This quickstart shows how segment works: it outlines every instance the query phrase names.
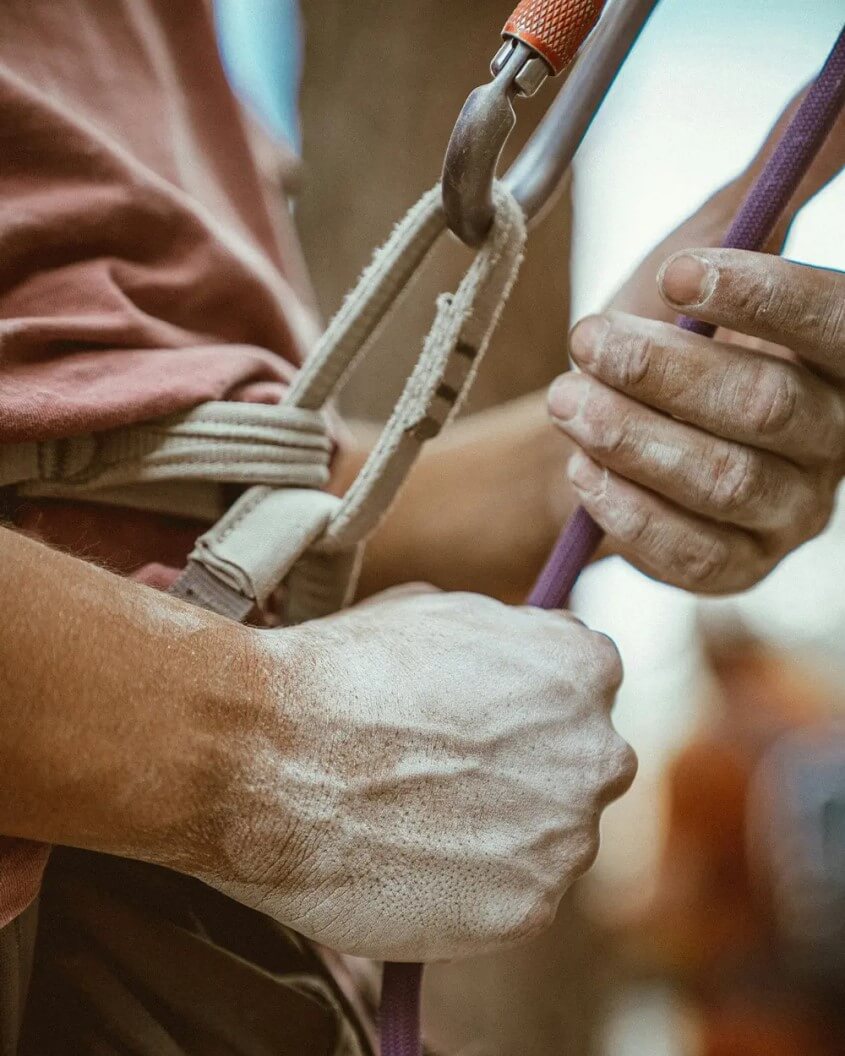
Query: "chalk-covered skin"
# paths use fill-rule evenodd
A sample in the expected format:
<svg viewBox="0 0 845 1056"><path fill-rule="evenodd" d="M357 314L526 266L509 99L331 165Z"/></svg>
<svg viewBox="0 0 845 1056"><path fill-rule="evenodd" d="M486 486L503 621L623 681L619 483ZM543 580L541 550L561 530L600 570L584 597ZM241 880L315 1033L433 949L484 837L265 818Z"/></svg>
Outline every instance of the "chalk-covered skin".
<svg viewBox="0 0 845 1056"><path fill-rule="evenodd" d="M445 957L529 938L549 922L563 889L590 864L596 851L599 813L633 780L634 755L611 727L609 713L622 672L614 645L564 614L512 609L484 597L415 590L388 593L336 617L296 629L260 630L232 623L0 528L0 583L8 612L0 653L0 831L6 836L62 844L154 862L201 878L331 946L377 957Z"/></svg>
<svg viewBox="0 0 845 1056"><path fill-rule="evenodd" d="M642 569L669 582L704 594L745 590L768 574L784 556L820 532L829 521L836 489L845 474L845 273L803 266L774 256L730 250L695 249L673 255L660 270L657 284L667 307L734 332L711 341L668 324L614 311L580 321L571 335L571 354L580 371L563 376L550 390L549 405L556 423L580 448L569 461L569 478L583 503L608 534L610 545Z"/></svg>
<svg viewBox="0 0 845 1056"><path fill-rule="evenodd" d="M203 879L334 949L379 959L424 960L470 955L531 938L551 923L563 891L591 864L597 849L600 810L627 789L636 770L633 752L611 727L610 711L621 677L620 659L610 641L565 614L510 608L480 596L439 593L419 588L394 591L336 617L282 633L261 632L256 657L261 714L243 745L244 772L217 813L221 871L207 870Z"/></svg>

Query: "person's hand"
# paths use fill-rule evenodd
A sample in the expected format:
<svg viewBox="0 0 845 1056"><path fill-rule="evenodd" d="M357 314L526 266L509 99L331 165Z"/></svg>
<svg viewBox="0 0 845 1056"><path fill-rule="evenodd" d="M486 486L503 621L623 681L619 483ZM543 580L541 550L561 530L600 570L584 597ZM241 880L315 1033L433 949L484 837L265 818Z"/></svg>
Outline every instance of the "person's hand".
<svg viewBox="0 0 845 1056"><path fill-rule="evenodd" d="M474 954L529 938L551 923L562 892L593 862L601 809L628 788L635 770L634 754L611 726L610 709L622 674L613 644L566 614L509 608L483 597L417 589L392 591L335 617L281 632L258 631L257 678L269 701L242 749L244 773L231 783L228 809L217 812L218 865L209 862L202 879L332 948L383 960L429 960Z"/></svg>
<svg viewBox="0 0 845 1056"><path fill-rule="evenodd" d="M444 589L479 592L517 603L526 596L578 500L561 467L573 449L569 438L548 427L546 392L538 392L477 414L465 416L425 448L412 476L368 545L360 586L365 595L411 579L430 581ZM688 246L719 246L737 210L774 149L800 101L801 92L785 111L747 170L717 192L650 252L612 298L612 309L667 323L672 323L679 310L661 297L654 278L667 258ZM765 249L777 253L797 212L839 173L845 163L845 117L843 113L792 199ZM366 437L358 446L348 445L336 463L339 488L351 481L367 457L371 443Z"/></svg>
<svg viewBox="0 0 845 1056"><path fill-rule="evenodd" d="M744 590L765 576L785 555L817 534L829 520L836 488L845 473L845 273L812 268L767 255L725 250L687 250L670 258L659 274L660 293L670 308L745 335L742 342L711 341L673 326L613 311L581 321L571 334L572 357L583 373L565 374L552 388L549 400L554 421L581 448L570 460L569 476L582 503L608 534L611 546L645 571L671 583L707 594Z"/></svg>

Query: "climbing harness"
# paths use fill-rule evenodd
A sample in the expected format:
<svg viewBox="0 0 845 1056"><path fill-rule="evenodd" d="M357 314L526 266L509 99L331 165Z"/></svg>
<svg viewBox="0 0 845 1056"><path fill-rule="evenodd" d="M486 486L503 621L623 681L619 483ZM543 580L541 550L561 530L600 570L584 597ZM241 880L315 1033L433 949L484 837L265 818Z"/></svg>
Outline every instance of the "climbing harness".
<svg viewBox="0 0 845 1056"><path fill-rule="evenodd" d="M203 517L216 522L198 541L172 594L241 622L272 601L289 626L344 608L353 597L364 542L388 508L423 448L457 412L471 385L517 275L526 242L526 221L537 218L558 188L591 121L658 0L611 0L604 15L605 0L522 0L504 29L505 43L492 63L493 80L470 95L449 144L441 186L429 191L395 229L340 310L279 407L210 402L184 414L87 437L5 447L0 454L0 485L15 485L22 495L76 498ZM333 447L324 412L447 227L477 253L456 292L438 297L433 325L391 417L355 482L341 499L325 492ZM830 56L740 210L723 244L733 248L762 249L845 101L845 27ZM420 964L385 965L380 1029L382 1056L420 1056ZM528 601L539 608L561 608L601 539L601 530L582 509L564 530ZM502 181L496 177L501 153L515 123L514 100L533 95L547 78L559 73L579 54L546 119ZM239 500L226 511L227 487L247 487ZM685 319L683 327L708 336L713 329Z"/></svg>

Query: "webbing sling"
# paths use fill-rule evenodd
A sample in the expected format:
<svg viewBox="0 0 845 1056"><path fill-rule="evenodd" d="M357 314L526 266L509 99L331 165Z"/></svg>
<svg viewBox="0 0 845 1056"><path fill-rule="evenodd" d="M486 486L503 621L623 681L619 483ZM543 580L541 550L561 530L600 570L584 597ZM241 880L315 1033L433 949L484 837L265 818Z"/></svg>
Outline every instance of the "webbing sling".
<svg viewBox="0 0 845 1056"><path fill-rule="evenodd" d="M519 270L526 236L523 214L510 193L498 186L495 191L496 215L493 229L455 292L438 298L434 322L392 415L355 481L341 499L313 488L255 486L246 492L214 527L198 540L187 568L171 590L176 596L237 620L245 620L283 586L282 620L289 625L328 615L349 603L354 592L362 545L384 515L427 441L435 437L459 408L472 383ZM336 316L285 398L285 408L314 413L323 410L365 353L380 324L411 281L446 228L438 187L425 195L394 230Z"/></svg>
<svg viewBox="0 0 845 1056"><path fill-rule="evenodd" d="M30 498L56 498L87 501L142 509L214 521L226 511L226 487L262 483L274 486L322 488L328 484L333 447L323 416L316 412L268 405L210 401L186 412L87 435L57 439L0 445L0 488L13 486L19 495Z"/></svg>
<svg viewBox="0 0 845 1056"><path fill-rule="evenodd" d="M845 101L845 31L844 27L825 65L740 208L723 243L724 248L762 250L770 240L778 222L828 135ZM557 609L564 606L579 575L590 561L602 539L602 530L584 509L579 508L564 529L528 600L529 605L545 609ZM420 1002L423 966L418 964L387 964L384 973L380 1030L381 1038L381 1056L421 1056ZM683 317L678 324L688 331L712 338L715 327Z"/></svg>

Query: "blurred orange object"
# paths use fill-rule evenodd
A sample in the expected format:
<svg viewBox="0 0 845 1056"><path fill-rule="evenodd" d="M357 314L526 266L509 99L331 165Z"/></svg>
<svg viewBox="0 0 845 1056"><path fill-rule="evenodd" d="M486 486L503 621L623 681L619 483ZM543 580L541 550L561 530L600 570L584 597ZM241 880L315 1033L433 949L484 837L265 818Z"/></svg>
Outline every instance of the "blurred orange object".
<svg viewBox="0 0 845 1056"><path fill-rule="evenodd" d="M671 977L689 993L702 1025L703 1056L841 1056L845 1051L835 1006L825 980L794 961L787 936L782 934L768 884L760 880L758 858L750 853L749 826L750 794L758 767L775 743L798 729L825 729L831 718L825 683L807 667L754 639L743 637L708 644L710 664L719 693L717 710L700 734L677 756L668 773L669 821L655 900L630 932L631 952L641 969ZM786 847L791 834L782 834Z"/></svg>
<svg viewBox="0 0 845 1056"><path fill-rule="evenodd" d="M726 960L734 961L751 953L772 930L771 912L765 895L753 885L745 835L748 797L753 776L764 753L784 732L823 721L828 709L824 686L796 662L753 639L742 637L709 644L708 657L719 693L717 712L697 736L677 756L667 774L669 809L667 832L655 900L633 930L638 953L654 966L682 976L701 977Z"/></svg>
<svg viewBox="0 0 845 1056"><path fill-rule="evenodd" d="M834 1039L824 1037L819 1030L819 1024L810 1017L786 1013L770 1007L764 1009L746 1008L721 1012L710 1017L702 1056L841 1056L843 1049L841 1043L837 1049Z"/></svg>

